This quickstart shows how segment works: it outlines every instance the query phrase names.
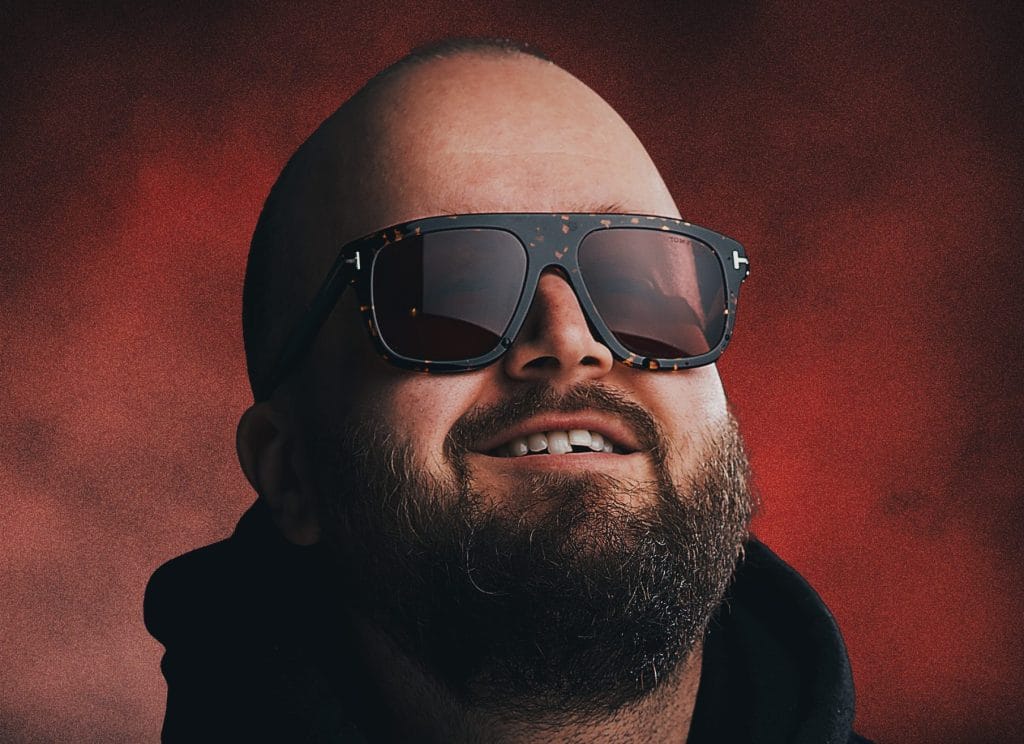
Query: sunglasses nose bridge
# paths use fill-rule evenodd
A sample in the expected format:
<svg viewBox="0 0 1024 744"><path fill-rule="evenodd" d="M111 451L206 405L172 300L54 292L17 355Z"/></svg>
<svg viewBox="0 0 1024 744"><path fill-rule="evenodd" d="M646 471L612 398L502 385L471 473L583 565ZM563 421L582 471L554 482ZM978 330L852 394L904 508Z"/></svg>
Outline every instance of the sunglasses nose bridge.
<svg viewBox="0 0 1024 744"><path fill-rule="evenodd" d="M575 309L582 316L595 338L592 321L585 307L585 303L580 296L578 287L582 282L576 257L577 241L564 241L558 246L531 243L528 250L532 253L527 273L536 277L532 289L522 300L525 305L522 325L524 329L534 318L545 277L553 276L561 280L560 284L571 293L572 300L575 304Z"/></svg>
<svg viewBox="0 0 1024 744"><path fill-rule="evenodd" d="M557 376L594 378L605 375L613 368L614 358L610 349L598 340L566 266L551 261L542 268L527 309L523 323L506 354L503 362L510 378L528 378Z"/></svg>
<svg viewBox="0 0 1024 744"><path fill-rule="evenodd" d="M527 273L536 277L531 295L522 299L526 306L517 336L521 335L534 312L542 278L547 275L556 274L571 291L576 310L584 320L592 339L611 354L597 329L588 304L580 294L581 290L586 292L579 262L579 251L584 239L591 232L588 227L580 224L571 214L552 215L543 223L534 225L532 231L520 230L518 237L526 247L529 263ZM608 227L603 221L601 226Z"/></svg>

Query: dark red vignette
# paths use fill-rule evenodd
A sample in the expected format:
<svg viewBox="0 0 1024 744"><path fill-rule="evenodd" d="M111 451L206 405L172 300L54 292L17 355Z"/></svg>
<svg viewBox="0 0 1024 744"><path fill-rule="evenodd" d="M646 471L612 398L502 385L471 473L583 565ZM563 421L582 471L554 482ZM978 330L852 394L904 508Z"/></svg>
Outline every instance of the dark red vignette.
<svg viewBox="0 0 1024 744"><path fill-rule="evenodd" d="M368 76L418 43L450 34L510 35L535 43L615 105L647 145L686 217L734 236L747 246L755 271L744 289L735 338L718 366L747 437L765 506L756 531L818 587L845 630L858 686L858 729L882 741L1012 741L1024 731L1018 701L1024 696L1021 570L1022 307L1017 255L1022 236L1022 15L1017 4L891 5L869 11L754 5L704 11L665 3L552 10L543 3L403 3L387 8L335 4L129 11L88 14L54 7L4 10L0 152L4 166L0 301L0 459L4 541L0 571L1 739L155 739L165 703L158 644L141 627L141 596L149 572L170 556L225 536L251 496L233 458L233 426L248 400L240 333L240 293L246 246L263 199L284 161L309 132Z"/></svg>

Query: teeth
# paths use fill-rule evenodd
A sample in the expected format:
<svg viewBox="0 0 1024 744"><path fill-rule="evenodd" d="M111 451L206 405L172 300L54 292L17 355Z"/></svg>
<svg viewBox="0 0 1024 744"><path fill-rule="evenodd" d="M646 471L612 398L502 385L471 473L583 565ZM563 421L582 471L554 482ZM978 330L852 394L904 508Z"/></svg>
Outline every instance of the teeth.
<svg viewBox="0 0 1024 744"><path fill-rule="evenodd" d="M547 433L547 442L549 454L567 454L572 452L572 446L569 439L569 434L564 431L553 431Z"/></svg>
<svg viewBox="0 0 1024 744"><path fill-rule="evenodd" d="M524 437L516 437L495 450L496 455L502 457L521 457L531 453L566 454L573 452L573 447L587 448L595 452L613 453L613 445L597 432L577 429L578 430L540 432Z"/></svg>
<svg viewBox="0 0 1024 744"><path fill-rule="evenodd" d="M547 438L544 433L538 433L532 434L527 438L528 449L532 452L539 452L547 449L548 443Z"/></svg>
<svg viewBox="0 0 1024 744"><path fill-rule="evenodd" d="M570 430L568 433L568 444L586 447L590 447L592 442L592 434L587 430Z"/></svg>

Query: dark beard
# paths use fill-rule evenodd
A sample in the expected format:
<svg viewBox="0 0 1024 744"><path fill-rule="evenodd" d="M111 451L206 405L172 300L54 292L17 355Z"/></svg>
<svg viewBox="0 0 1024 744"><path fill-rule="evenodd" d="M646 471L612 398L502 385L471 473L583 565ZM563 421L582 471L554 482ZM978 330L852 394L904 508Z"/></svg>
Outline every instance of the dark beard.
<svg viewBox="0 0 1024 744"><path fill-rule="evenodd" d="M453 428L445 447L452 474L441 481L416 468L412 448L372 420L328 431L310 442L324 481L319 511L324 544L336 565L351 607L387 633L405 653L465 703L525 719L587 717L612 711L639 699L670 677L698 643L733 574L753 509L746 456L734 418L703 433L701 467L682 488L673 482L666 465L666 442L652 419L641 407L599 385L587 385L561 397L539 387L501 407L471 412ZM474 491L466 462L466 443L541 411L570 411L584 408L606 411L625 419L643 438L657 477L650 483L625 482L595 473L553 473L529 478L501 507L487 507L484 496Z"/></svg>

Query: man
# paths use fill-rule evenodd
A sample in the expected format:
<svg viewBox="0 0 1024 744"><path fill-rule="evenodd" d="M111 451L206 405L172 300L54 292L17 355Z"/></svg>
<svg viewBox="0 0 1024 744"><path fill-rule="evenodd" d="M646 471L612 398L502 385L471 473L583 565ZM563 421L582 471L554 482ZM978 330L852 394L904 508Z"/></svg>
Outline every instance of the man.
<svg viewBox="0 0 1024 744"><path fill-rule="evenodd" d="M509 42L453 41L412 54L377 77L322 125L289 162L270 195L253 239L243 299L246 352L256 400L237 429L239 462L259 496L230 539L177 558L157 571L146 592L146 624L167 649L162 666L169 685L165 740L392 741L864 741L852 733L853 693L847 656L833 619L811 588L746 531L754 508L743 446L714 364L732 333L738 292L749 265L742 245L683 221L657 170L631 130L596 93L541 56Z"/></svg>

